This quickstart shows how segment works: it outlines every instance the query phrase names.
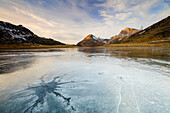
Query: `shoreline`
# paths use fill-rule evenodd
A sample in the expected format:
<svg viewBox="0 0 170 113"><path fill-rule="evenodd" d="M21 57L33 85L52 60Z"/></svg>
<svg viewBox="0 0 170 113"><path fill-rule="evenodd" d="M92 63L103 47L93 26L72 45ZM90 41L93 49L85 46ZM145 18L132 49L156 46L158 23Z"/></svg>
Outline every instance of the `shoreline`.
<svg viewBox="0 0 170 113"><path fill-rule="evenodd" d="M52 48L77 48L81 46L71 45L36 45L24 44L20 45L14 44L6 44L4 45L0 45L0 49L37 49ZM128 43L126 44L113 44L101 46L95 46L98 47L170 47L170 43L153 44L143 43Z"/></svg>

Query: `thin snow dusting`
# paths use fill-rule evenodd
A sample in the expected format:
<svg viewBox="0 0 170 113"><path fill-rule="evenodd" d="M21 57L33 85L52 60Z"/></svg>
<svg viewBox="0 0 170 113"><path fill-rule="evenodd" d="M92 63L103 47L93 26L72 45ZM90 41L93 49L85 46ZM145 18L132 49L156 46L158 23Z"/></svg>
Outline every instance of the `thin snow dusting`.
<svg viewBox="0 0 170 113"><path fill-rule="evenodd" d="M27 33L26 35L25 32L19 33L19 30L14 29L6 28L0 25L0 29L3 30L7 31L10 35L11 35L12 39L17 39L28 40L26 38L30 36L32 36L32 35Z"/></svg>
<svg viewBox="0 0 170 113"><path fill-rule="evenodd" d="M92 34L92 38L95 40L98 40L98 38L93 35Z"/></svg>
<svg viewBox="0 0 170 113"><path fill-rule="evenodd" d="M144 29L143 31L138 34L142 34L146 31Z"/></svg>

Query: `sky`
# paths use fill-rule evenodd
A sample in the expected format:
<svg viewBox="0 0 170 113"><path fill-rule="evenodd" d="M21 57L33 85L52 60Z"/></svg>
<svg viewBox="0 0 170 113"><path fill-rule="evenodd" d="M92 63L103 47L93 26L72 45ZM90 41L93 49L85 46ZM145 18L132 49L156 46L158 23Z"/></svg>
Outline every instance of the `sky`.
<svg viewBox="0 0 170 113"><path fill-rule="evenodd" d="M104 38L109 38L113 36L118 34L121 30L127 27L135 28L140 30L142 25L144 29L145 28L153 24L170 15L170 0L0 0L0 20L3 21L18 25L22 25L26 27L32 31L39 36L50 38L66 43L75 44L80 41L84 38L89 34L93 34L97 37Z"/></svg>

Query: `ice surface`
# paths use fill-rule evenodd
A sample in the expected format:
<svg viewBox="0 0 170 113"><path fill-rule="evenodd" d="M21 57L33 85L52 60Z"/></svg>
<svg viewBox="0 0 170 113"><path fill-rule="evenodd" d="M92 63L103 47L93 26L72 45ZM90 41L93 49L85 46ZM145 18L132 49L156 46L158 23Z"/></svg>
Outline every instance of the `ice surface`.
<svg viewBox="0 0 170 113"><path fill-rule="evenodd" d="M62 49L62 51L50 52L15 52L11 52L4 54L0 58L8 57L10 58L3 61L8 64L1 64L0 67L12 68L16 66L10 67L7 66L18 63L23 60L28 60L29 66L17 69L14 71L6 73L5 72L0 74L0 111L8 113L15 112L24 112L28 113L32 111L33 113L46 112L54 113L58 112L71 113L69 112L82 113L153 113L170 113L170 85L169 66L169 60L165 56L169 57L167 53L167 47L164 51L162 59L160 59L159 55L161 48L154 49L154 53L152 50L145 48L145 52L147 49L151 55L147 54L141 58L140 52L144 51L137 48L135 56L130 55L135 51L133 49L123 50L119 48L112 49L108 48L74 48L72 49ZM157 56L153 55L157 53Z"/></svg>

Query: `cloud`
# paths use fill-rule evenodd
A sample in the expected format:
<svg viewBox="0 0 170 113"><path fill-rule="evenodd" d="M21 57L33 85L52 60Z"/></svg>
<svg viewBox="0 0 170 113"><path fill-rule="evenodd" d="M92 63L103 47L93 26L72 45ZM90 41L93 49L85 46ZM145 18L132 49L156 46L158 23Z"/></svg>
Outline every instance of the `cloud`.
<svg viewBox="0 0 170 113"><path fill-rule="evenodd" d="M130 16L133 14L130 12L126 12L128 13L121 13L115 14L115 19L124 20L125 20Z"/></svg>
<svg viewBox="0 0 170 113"><path fill-rule="evenodd" d="M161 19L162 19L169 15L170 9L168 4L159 0L150 0L146 1L140 0L92 0L94 1L88 0L47 0L49 1L43 0L0 0L0 20L6 21L10 22L14 24L21 24L28 28L36 34L40 36L46 37L50 37L63 42L68 43L76 43L86 36L91 33L99 37L109 38L114 35L119 33L123 28L128 27L140 28L140 26L146 27ZM159 11L155 11L156 8Z"/></svg>
<svg viewBox="0 0 170 113"><path fill-rule="evenodd" d="M34 20L38 22L40 22L44 24L44 23L48 25L48 26L55 27L53 26L63 25L59 23L53 21L47 20L46 19L33 14L34 13L30 13L30 12L19 9L16 7L12 7L16 12L26 16L28 16L28 18L32 18Z"/></svg>
<svg viewBox="0 0 170 113"><path fill-rule="evenodd" d="M118 26L128 26L138 28L141 26L147 27L147 26L152 24L157 21L164 18L169 15L168 11L170 10L169 5L168 5L160 0L146 0L148 1L140 0L106 0L106 2L102 4L96 4L97 7L102 7L104 8L99 11L100 12L99 14L103 17L104 23L105 23L112 26L116 24ZM155 14L155 12L150 10L157 5L157 10L159 7L163 7L162 9L159 13Z"/></svg>
<svg viewBox="0 0 170 113"><path fill-rule="evenodd" d="M15 24L21 24L27 27L35 33L39 35L40 36L51 37L57 40L64 41L64 42L69 41L66 43L76 43L83 38L85 33L87 35L91 28L97 25L93 18L90 17L85 11L79 10L78 11L77 6L72 5L69 7L64 8L60 8L60 10L63 9L62 12L57 12L55 11L59 11L54 8L51 12L51 10L47 10L41 7L32 7L32 9L28 3L21 3L19 2L14 5L15 4L11 3L6 6L10 6L10 9L4 8L0 8L1 20L8 21ZM80 21L79 23L75 21L75 19L79 19ZM8 3L9 3L9 1L4 1ZM26 6L28 8L22 8ZM22 5L17 5L19 4L24 4Z"/></svg>

